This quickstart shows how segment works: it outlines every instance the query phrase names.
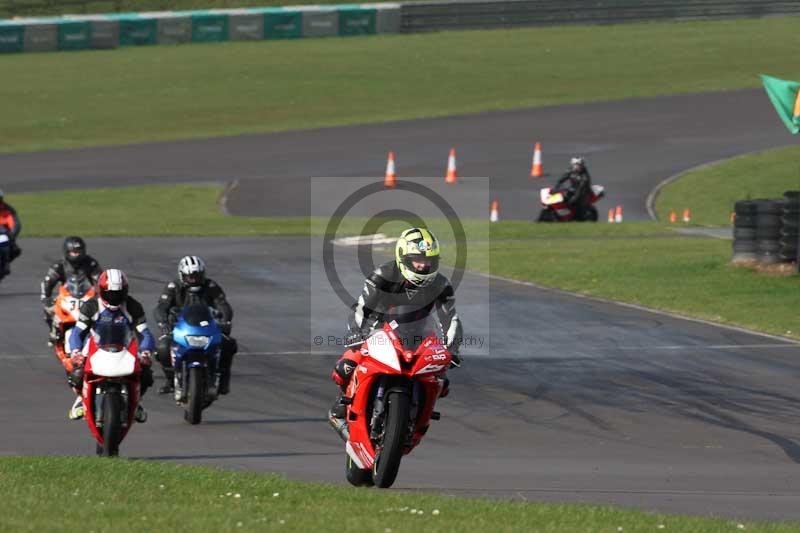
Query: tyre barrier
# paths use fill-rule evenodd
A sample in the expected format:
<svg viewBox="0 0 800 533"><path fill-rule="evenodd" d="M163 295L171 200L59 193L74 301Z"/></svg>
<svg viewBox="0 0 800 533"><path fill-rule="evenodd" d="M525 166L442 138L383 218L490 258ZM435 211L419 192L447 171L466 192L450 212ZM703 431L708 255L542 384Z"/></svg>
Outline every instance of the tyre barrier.
<svg viewBox="0 0 800 533"><path fill-rule="evenodd" d="M734 208L735 212L733 250L732 264L752 264L757 262L756 241L756 205L754 201L748 200L737 201Z"/></svg>
<svg viewBox="0 0 800 533"><path fill-rule="evenodd" d="M781 219L780 242L780 248L779 255L782 261L787 262L791 262L797 260L798 248L798 239L800 239L800 191L787 191L784 195L784 205Z"/></svg>
<svg viewBox="0 0 800 533"><path fill-rule="evenodd" d="M245 40L266 40L311 37L367 35L399 32L401 23L401 5L397 3L312 5L306 6L223 9L83 15L71 15L0 20L0 53L104 49L128 46Z"/></svg>
<svg viewBox="0 0 800 533"><path fill-rule="evenodd" d="M783 262L779 254L781 247L780 239L781 237L781 220L785 202L782 200L756 200L756 222L755 235L757 259L763 265L770 265Z"/></svg>
<svg viewBox="0 0 800 533"><path fill-rule="evenodd" d="M733 234L733 252L732 263L747 266L768 266L796 262L800 234L800 191L787 191L782 199L767 199L745 200L736 202L734 207L735 215Z"/></svg>

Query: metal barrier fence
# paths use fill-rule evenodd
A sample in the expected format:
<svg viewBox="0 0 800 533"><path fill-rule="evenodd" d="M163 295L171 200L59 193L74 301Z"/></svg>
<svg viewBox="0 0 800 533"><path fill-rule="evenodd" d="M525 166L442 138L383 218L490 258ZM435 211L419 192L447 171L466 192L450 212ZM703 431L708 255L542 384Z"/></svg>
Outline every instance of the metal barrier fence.
<svg viewBox="0 0 800 533"><path fill-rule="evenodd" d="M139 45L335 36L477 28L513 27L542 25L619 23L671 19L710 19L795 14L800 16L800 0L495 0L466 1L354 4L205 10L176 12L120 13L89 15L72 15L0 20L0 52L71 50ZM98 5L97 0L89 4L80 0L12 0L21 3L42 2L64 7Z"/></svg>
<svg viewBox="0 0 800 533"><path fill-rule="evenodd" d="M491 28L571 24L600 24L666 20L741 18L791 14L800 15L800 1L796 0L586 0L508 0L488 1L411 2L403 4L401 32L412 32L477 28Z"/></svg>

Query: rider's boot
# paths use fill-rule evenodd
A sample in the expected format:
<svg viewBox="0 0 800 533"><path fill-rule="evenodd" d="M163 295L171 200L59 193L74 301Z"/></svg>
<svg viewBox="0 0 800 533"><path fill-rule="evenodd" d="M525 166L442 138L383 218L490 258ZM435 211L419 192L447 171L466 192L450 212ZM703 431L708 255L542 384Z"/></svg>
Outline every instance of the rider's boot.
<svg viewBox="0 0 800 533"><path fill-rule="evenodd" d="M60 340L60 335L57 327L55 324L51 324L51 325L48 337L48 347L52 347L57 344Z"/></svg>
<svg viewBox="0 0 800 533"><path fill-rule="evenodd" d="M145 423L148 417L147 412L141 403L139 403L136 408L134 416L135 421L139 423Z"/></svg>
<svg viewBox="0 0 800 533"><path fill-rule="evenodd" d="M68 412L68 418L71 420L78 420L83 418L85 411L81 396L78 396L75 401L71 408Z"/></svg>
<svg viewBox="0 0 800 533"><path fill-rule="evenodd" d="M230 391L230 387L231 373L230 369L223 369L220 373L219 383L217 392L221 395L227 395Z"/></svg>
<svg viewBox="0 0 800 533"><path fill-rule="evenodd" d="M170 368L162 368L165 376L165 384L158 389L158 394L166 394L173 393L175 389L174 386L174 369Z"/></svg>
<svg viewBox="0 0 800 533"><path fill-rule="evenodd" d="M450 382L448 378L444 376L443 381L443 387L441 392L440 393L439 398L444 398L448 396L450 391L449 390L449 386Z"/></svg>

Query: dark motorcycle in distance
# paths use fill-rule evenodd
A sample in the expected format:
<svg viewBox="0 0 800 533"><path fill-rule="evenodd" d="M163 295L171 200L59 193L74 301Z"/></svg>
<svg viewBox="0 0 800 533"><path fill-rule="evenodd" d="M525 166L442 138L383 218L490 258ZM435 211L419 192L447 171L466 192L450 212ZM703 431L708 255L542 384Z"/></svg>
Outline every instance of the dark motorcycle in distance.
<svg viewBox="0 0 800 533"><path fill-rule="evenodd" d="M604 187L600 185L591 185L591 195L588 206L581 208L572 205L568 203L570 196L570 191L564 190L553 190L551 187L540 189L540 199L542 210L538 218L538 222L597 221L599 217L598 212L594 204L604 197Z"/></svg>

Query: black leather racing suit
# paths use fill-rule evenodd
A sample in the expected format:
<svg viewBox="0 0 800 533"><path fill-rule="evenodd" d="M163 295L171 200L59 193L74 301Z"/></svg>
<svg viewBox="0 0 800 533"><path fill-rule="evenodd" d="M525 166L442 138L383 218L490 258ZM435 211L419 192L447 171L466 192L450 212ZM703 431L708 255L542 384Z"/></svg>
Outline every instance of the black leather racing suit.
<svg viewBox="0 0 800 533"><path fill-rule="evenodd" d="M170 384L174 376L171 358L171 339L172 329L181 309L189 303L200 301L216 311L216 318L223 334L222 339L220 367L220 393L225 393L228 387L233 357L238 349L236 341L230 335L232 325L233 311L222 288L212 279L206 278L200 287L190 287L182 283L180 279L169 282L165 287L160 296L154 312L154 316L160 329L160 336L157 342L157 358L163 369L166 378Z"/></svg>
<svg viewBox="0 0 800 533"><path fill-rule="evenodd" d="M419 321L436 309L444 341L456 364L460 363L459 353L463 337L463 330L461 322L456 312L454 290L448 279L440 273L425 287L417 287L403 278L395 261L390 261L378 267L365 281L362 292L354 307L354 312L348 323L348 345L355 345L383 323L384 319L392 319L400 321ZM332 377L342 388L346 387L355 365L346 353L335 366Z"/></svg>
<svg viewBox="0 0 800 533"><path fill-rule="evenodd" d="M588 171L584 168L581 172L570 171L564 174L558 181L553 189L557 191L561 190L567 192L567 203L578 209L584 209L590 205L591 191L591 177Z"/></svg>
<svg viewBox="0 0 800 533"><path fill-rule="evenodd" d="M86 254L75 262L73 262L62 259L57 261L50 266L44 278L41 283L41 290L40 299L44 308L45 319L50 330L50 342L57 342L57 332L53 328L53 316L54 312L53 307L54 301L53 294L54 290L59 283L65 283L67 279L74 275L83 275L94 284L99 276L102 272L100 265L94 258Z"/></svg>

